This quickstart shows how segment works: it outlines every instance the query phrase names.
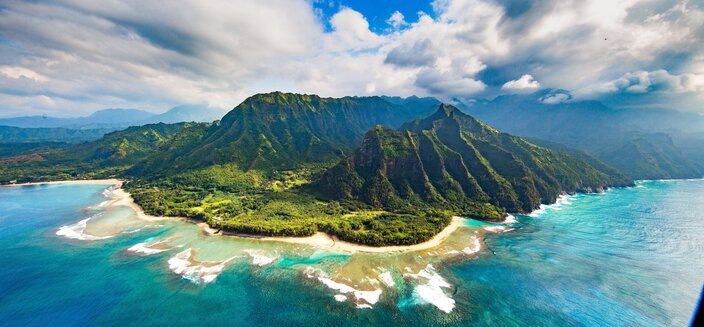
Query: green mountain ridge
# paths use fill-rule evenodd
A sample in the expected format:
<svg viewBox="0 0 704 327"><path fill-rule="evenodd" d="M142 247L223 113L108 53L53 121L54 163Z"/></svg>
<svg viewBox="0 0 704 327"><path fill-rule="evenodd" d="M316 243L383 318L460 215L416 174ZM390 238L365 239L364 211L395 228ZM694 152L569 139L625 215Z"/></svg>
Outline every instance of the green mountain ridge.
<svg viewBox="0 0 704 327"><path fill-rule="evenodd" d="M179 150L174 149L161 158L137 169L143 173L168 173L206 167L210 165L233 163L245 170L254 169L267 170L296 168L305 164L313 164L335 161L353 150L367 130L377 124L396 127L408 120L424 116L432 112L433 108L423 104L404 106L396 105L377 97L347 97L338 99L278 92L251 96L223 117L221 121L210 128L203 137L188 148Z"/></svg>
<svg viewBox="0 0 704 327"><path fill-rule="evenodd" d="M437 112L429 117L404 124L396 131L378 126L367 134L362 145L354 154L323 174L318 184L324 192L338 199L357 199L378 208L388 209L427 205L451 208L462 214L488 219L498 219L496 211L479 205L486 202L510 212L530 212L542 203L553 203L561 193L588 192L599 191L606 187L631 185L633 181L616 171L602 172L587 163L557 151L548 150L526 142L519 138L498 131L451 106L441 105Z"/></svg>

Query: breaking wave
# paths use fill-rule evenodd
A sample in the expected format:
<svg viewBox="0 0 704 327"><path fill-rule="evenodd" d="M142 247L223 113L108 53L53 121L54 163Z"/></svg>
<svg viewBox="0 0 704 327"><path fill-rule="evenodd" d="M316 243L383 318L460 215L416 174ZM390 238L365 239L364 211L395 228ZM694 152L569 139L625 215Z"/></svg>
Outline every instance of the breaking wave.
<svg viewBox="0 0 704 327"><path fill-rule="evenodd" d="M60 227L56 233L56 235L65 237L70 239L85 240L91 241L96 240L100 240L107 239L113 237L112 235L104 236L96 236L84 233L87 226L87 222L92 218L87 218L74 224Z"/></svg>

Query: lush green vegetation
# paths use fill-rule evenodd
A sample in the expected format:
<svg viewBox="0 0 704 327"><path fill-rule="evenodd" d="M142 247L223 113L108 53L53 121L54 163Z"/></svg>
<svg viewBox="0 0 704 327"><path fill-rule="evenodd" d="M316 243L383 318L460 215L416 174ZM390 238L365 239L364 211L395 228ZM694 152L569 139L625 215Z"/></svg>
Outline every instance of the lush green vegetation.
<svg viewBox="0 0 704 327"><path fill-rule="evenodd" d="M132 181L126 184L126 188L147 213L156 215L190 217L205 221L212 227L235 233L275 236L309 236L318 231L324 231L343 240L376 246L413 244L429 240L450 222L450 213L430 209L401 212L391 212L372 210L366 204L355 202L323 201L297 186L291 189L280 189L278 182L284 185L291 175L306 175L306 172L280 174L277 178L263 183L259 173L243 172L236 179L229 179L229 175L238 175L232 170L225 172L226 168L220 167L186 174L192 183L184 184L183 175L155 182Z"/></svg>
<svg viewBox="0 0 704 327"><path fill-rule="evenodd" d="M56 142L77 143L96 140L100 138L104 135L117 129L114 128L86 129L48 128L24 128L5 126L0 126L0 143L17 143L40 142Z"/></svg>
<svg viewBox="0 0 704 327"><path fill-rule="evenodd" d="M448 106L430 108L431 99L365 98L350 97L335 99L276 92L252 96L218 122L145 125L107 134L99 140L61 148L50 148L0 159L0 183L51 180L120 177L129 180L124 186L148 214L196 218L228 232L278 236L307 236L323 231L348 241L378 246L414 244L430 239L449 223L452 214L488 220L501 220L507 211L515 212L528 211L545 202L552 202L562 192L598 190L606 186L628 185L632 181L614 170L597 168L584 161L560 152L545 149L498 131ZM376 124L397 128L393 130Z"/></svg>
<svg viewBox="0 0 704 327"><path fill-rule="evenodd" d="M513 136L499 132L450 106L442 106L433 116L403 125L398 131L378 126L367 134L361 147L352 155L325 173L317 184L323 192L337 199L355 199L376 207L394 211L423 206L448 208L461 214L483 219L500 219L504 210L511 212L529 212L543 203L553 202L562 192L596 191L608 186L632 185L632 181L619 173L600 171L587 163L560 152L544 149Z"/></svg>

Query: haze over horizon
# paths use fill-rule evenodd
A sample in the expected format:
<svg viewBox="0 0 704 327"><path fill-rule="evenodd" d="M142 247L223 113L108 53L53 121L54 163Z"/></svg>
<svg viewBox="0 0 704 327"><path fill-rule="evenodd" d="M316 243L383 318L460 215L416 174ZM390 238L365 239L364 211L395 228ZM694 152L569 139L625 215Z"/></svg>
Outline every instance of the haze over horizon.
<svg viewBox="0 0 704 327"><path fill-rule="evenodd" d="M490 98L503 94L528 93L547 88L568 90L570 94L553 102L594 99L615 107L660 107L702 113L704 100L704 7L695 1L547 1L536 3L520 0L438 0L426 3L393 0L377 6L360 1L291 0L262 3L251 1L175 1L168 6L137 1L94 2L70 0L56 0L43 2L8 1L0 5L0 113L1 117L44 114L60 117L83 116L104 108L137 108L157 113L185 103L207 103L213 107L230 109L252 94L277 90L331 96L360 95L432 96L444 101Z"/></svg>

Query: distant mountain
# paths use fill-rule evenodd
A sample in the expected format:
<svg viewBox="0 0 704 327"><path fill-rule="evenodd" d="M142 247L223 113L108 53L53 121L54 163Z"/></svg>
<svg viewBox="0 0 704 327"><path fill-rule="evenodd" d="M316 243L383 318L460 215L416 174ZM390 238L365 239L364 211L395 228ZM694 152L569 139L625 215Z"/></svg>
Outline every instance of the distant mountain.
<svg viewBox="0 0 704 327"><path fill-rule="evenodd" d="M199 104L195 105L183 105L175 107L161 114L151 116L142 122L146 124L153 123L167 123L190 122L210 122L221 119L227 112L227 110L210 107L206 104Z"/></svg>
<svg viewBox="0 0 704 327"><path fill-rule="evenodd" d="M323 174L317 184L322 192L335 198L359 200L378 208L396 210L426 205L450 209L466 215L488 219L500 219L496 212L530 212L542 203L552 203L563 192L596 191L608 186L630 185L633 181L613 169L601 171L586 162L569 156L561 152L545 149L508 134L502 133L451 106L441 105L434 115L402 125L397 131L378 126L366 134L362 146L351 155ZM481 204L487 202L502 209L494 210Z"/></svg>
<svg viewBox="0 0 704 327"><path fill-rule="evenodd" d="M221 109L210 107L204 104L198 105L184 105L175 107L161 114L155 114L143 110L135 109L106 109L97 111L89 116L70 118L62 118L43 116L31 116L8 118L0 118L0 126L8 126L26 128L59 128L80 129L123 128L148 124L163 123L194 122L211 122L221 118L227 112Z"/></svg>
<svg viewBox="0 0 704 327"><path fill-rule="evenodd" d="M0 126L0 143L46 142L55 142L78 143L88 141L96 140L100 138L105 134L114 131L116 128L84 129L71 129L58 127L56 128L23 128L7 126Z"/></svg>
<svg viewBox="0 0 704 327"><path fill-rule="evenodd" d="M0 125L27 128L51 128L60 127L76 129L87 129L117 127L125 127L133 124L137 124L153 116L154 114L141 110L135 109L104 109L85 117L67 118L61 118L42 116L30 116L0 119Z"/></svg>
<svg viewBox="0 0 704 327"><path fill-rule="evenodd" d="M675 146L670 136L663 133L655 133L653 134L646 134L636 138L629 139L618 148L612 151L601 154L602 157L608 158L612 165L629 175L640 176L645 179L676 179L698 177L702 177L702 172L701 168L684 156L680 150Z"/></svg>
<svg viewBox="0 0 704 327"><path fill-rule="evenodd" d="M628 173L630 177L638 179L667 178L689 178L700 177L704 174L704 170L697 162L697 158L704 158L704 137L698 136L694 132L704 130L704 116L690 113L682 113L671 110L627 109L616 109L610 108L597 101L571 101L559 103L552 103L547 99L553 99L559 94L566 94L561 90L543 90L530 95L510 95L502 96L490 101L480 101L462 106L464 110L503 131L525 137L534 137L585 150L604 162ZM667 133L669 137L658 136L659 133ZM680 144L687 152L679 150Z"/></svg>
<svg viewBox="0 0 704 327"><path fill-rule="evenodd" d="M136 126L106 134L98 140L84 143L58 147L54 146L43 147L43 151L23 156L0 158L0 165L7 167L8 171L0 170L0 181L17 180L29 181L46 179L48 175L55 179L89 178L96 176L106 177L118 174L157 151L171 140L185 128L194 125L189 123L167 124L160 123L140 126ZM23 147L25 143L13 143L8 146Z"/></svg>
<svg viewBox="0 0 704 327"><path fill-rule="evenodd" d="M391 103L403 106L407 108L421 108L436 107L442 103L438 99L431 97L423 97L411 96L406 98L395 96L381 96L379 97Z"/></svg>
<svg viewBox="0 0 704 327"><path fill-rule="evenodd" d="M137 109L103 109L105 110L100 110L86 117L76 118L76 123L73 125L82 126L89 125L94 125L98 126L103 125L111 125L124 126L132 124L137 124L153 116L154 114L149 112Z"/></svg>

